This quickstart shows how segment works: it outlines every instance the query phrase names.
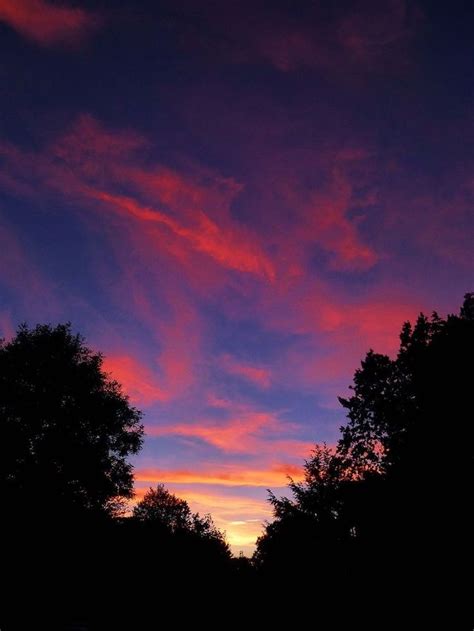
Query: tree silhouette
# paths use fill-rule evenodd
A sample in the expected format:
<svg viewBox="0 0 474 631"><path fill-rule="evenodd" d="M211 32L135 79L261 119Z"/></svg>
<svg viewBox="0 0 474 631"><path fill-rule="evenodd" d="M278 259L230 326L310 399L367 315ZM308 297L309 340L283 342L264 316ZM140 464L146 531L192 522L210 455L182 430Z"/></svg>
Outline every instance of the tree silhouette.
<svg viewBox="0 0 474 631"><path fill-rule="evenodd" d="M111 598L112 591L122 590L121 578L127 549L134 544L122 538L116 518L122 505L133 493L133 471L127 459L141 447L143 431L140 412L132 407L119 385L103 371L101 355L89 349L81 336L72 333L70 324L55 326L39 325L31 329L23 324L12 341L0 343L0 496L2 503L2 533L8 544L4 549L2 564L6 587L2 616L8 619L5 628L29 628L28 616L40 626L60 628L77 615L86 619ZM13 607L18 584L29 607Z"/></svg>
<svg viewBox="0 0 474 631"><path fill-rule="evenodd" d="M473 472L473 421L474 293L466 294L460 314L441 319L435 312L429 319L421 313L414 326L406 322L401 330L399 351L395 359L370 351L355 374L352 397L339 399L349 417L334 453L319 447L305 466L305 481L299 484L289 482L293 499L270 497L275 518L258 541L255 561L262 571L281 577L314 564L324 568L325 578L332 577L334 586L352 576L352 592L361 597L362 588L374 596L396 595L399 605L411 597L421 603L419 589L421 584L431 598L444 586L440 597L447 599L446 576L456 577L455 564L462 559L472 562L472 516L467 498L472 494ZM328 550L338 571L331 574ZM449 444L454 434L456 445ZM400 589L406 590L401 600Z"/></svg>
<svg viewBox="0 0 474 631"><path fill-rule="evenodd" d="M159 484L156 489L150 488L147 492L144 497L135 507L133 511L134 518L140 521L155 524L166 529L170 532L175 532L179 530L190 530L192 526L192 513L186 501L179 498L167 490L163 484Z"/></svg>
<svg viewBox="0 0 474 631"><path fill-rule="evenodd" d="M472 565L472 512L466 498L472 495L474 466L473 443L473 420L474 294L467 293L459 314L441 318L434 312L429 319L421 313L414 326L405 323L401 332L399 353L393 359L370 352L355 376L352 397L340 400L348 412L349 421L342 431L338 451L359 482L353 486L351 509L353 522L357 531L359 550L375 562L383 549L385 564L382 570L388 582L400 574L412 595L418 593L420 584L434 598L435 593L442 603L454 589L458 563L465 562L466 568ZM456 609L463 610L461 595L466 586L458 583Z"/></svg>
<svg viewBox="0 0 474 631"><path fill-rule="evenodd" d="M264 536L258 538L254 561L267 575L272 573L278 576L289 573L299 568L306 559L317 557L321 568L329 561L326 571L334 564L341 545L351 534L343 528L343 497L342 488L348 481L348 471L343 460L331 449L324 445L316 445L310 458L304 464L304 481L296 482L291 479L288 486L293 498L278 497L270 491L269 500L273 507L274 521L266 525Z"/></svg>
<svg viewBox="0 0 474 631"><path fill-rule="evenodd" d="M159 571L161 596L172 598L176 589L190 597L200 593L205 600L209 594L217 594L224 585L227 590L232 579L232 567L230 550L225 540L225 536L215 525L209 515L202 517L198 514L192 512L186 501L169 492L163 485L159 484L156 488L150 488L134 509L132 517L123 520L127 540L137 542L135 569L139 568L139 574ZM156 597L156 583L151 582L142 586L142 596L150 602ZM144 611L145 618L150 612Z"/></svg>
<svg viewBox="0 0 474 631"><path fill-rule="evenodd" d="M337 451L351 468L353 475L366 479L372 472L378 472L399 489L403 488L406 498L413 494L416 505L428 508L424 503L433 489L439 489L462 472L462 480L472 480L473 454L466 446L472 444L473 433L471 392L474 380L472 361L474 354L474 294L466 294L459 316L450 315L444 320L435 313L429 318L421 314L413 327L408 323L404 324L400 337L400 348L395 360L370 351L354 377L353 396L339 400L348 412L349 421L343 429ZM457 449L446 449L446 434L448 426L452 426L462 439Z"/></svg>
<svg viewBox="0 0 474 631"><path fill-rule="evenodd" d="M225 536L215 525L210 515L201 516L197 513L193 513L186 501L169 492L161 483L155 489L151 488L147 491L143 498L135 507L133 511L133 517L136 521L171 534L189 535L202 541L212 541L220 546L228 553L228 547L225 541Z"/></svg>
<svg viewBox="0 0 474 631"><path fill-rule="evenodd" d="M43 325L30 329L25 325L20 326L16 335L9 343L0 342L0 496L9 506L26 507L31 514L38 510L44 519L51 513L113 513L122 499L131 497L133 493L132 467L126 457L137 452L141 446L143 430L140 412L130 406L118 383L112 381L102 369L102 357L85 346L83 338L72 333L70 324L54 327Z"/></svg>

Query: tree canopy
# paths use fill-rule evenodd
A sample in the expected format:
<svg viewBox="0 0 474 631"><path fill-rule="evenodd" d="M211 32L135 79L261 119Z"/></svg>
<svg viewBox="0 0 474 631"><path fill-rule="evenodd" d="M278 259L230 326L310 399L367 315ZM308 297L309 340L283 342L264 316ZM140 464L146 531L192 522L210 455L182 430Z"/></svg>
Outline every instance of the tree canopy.
<svg viewBox="0 0 474 631"><path fill-rule="evenodd" d="M155 489L151 488L146 492L143 498L135 507L133 511L133 518L137 521L154 528L172 534L189 535L200 540L213 542L221 547L227 554L229 550L224 535L215 525L210 514L202 516L192 512L187 502L167 490L163 484L158 484Z"/></svg>
<svg viewBox="0 0 474 631"><path fill-rule="evenodd" d="M156 489L150 488L145 494L143 498L135 507L133 511L134 518L143 522L155 524L172 532L180 530L189 530L192 526L192 513L186 501L177 497L166 489L163 484L158 484Z"/></svg>
<svg viewBox="0 0 474 631"><path fill-rule="evenodd" d="M70 324L56 326L39 325L31 329L25 325L20 326L15 337L7 343L0 341L0 493L4 502L17 510L39 511L43 515L92 512L112 513L123 500L133 495L132 466L126 458L138 452L142 443L143 429L140 412L130 405L119 385L104 372L101 355L88 348L80 335L73 334Z"/></svg>

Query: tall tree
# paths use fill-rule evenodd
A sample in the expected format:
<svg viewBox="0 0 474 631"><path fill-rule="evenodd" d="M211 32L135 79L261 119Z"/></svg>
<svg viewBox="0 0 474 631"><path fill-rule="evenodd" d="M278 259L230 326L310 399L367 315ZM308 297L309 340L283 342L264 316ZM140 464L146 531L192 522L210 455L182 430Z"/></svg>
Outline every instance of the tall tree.
<svg viewBox="0 0 474 631"><path fill-rule="evenodd" d="M473 523L468 498L472 495L474 466L473 443L474 411L472 396L474 386L474 293L466 294L460 314L442 319L435 313L429 318L421 314L414 325L404 323L400 337L400 348L395 359L370 351L355 374L352 397L339 400L347 411L348 423L341 429L342 435L334 454L318 449L306 464L304 484L290 483L293 500L270 497L275 517L258 543L255 559L263 567L284 567L289 558L293 569L320 562L329 548L333 558L340 561L339 572L356 567L359 580L371 581L372 588L391 585L400 574L404 584L409 586L443 584L440 569L444 562L444 572L454 574L453 564L463 558L472 559L471 535ZM279 562L286 553L285 563Z"/></svg>
<svg viewBox="0 0 474 631"><path fill-rule="evenodd" d="M350 481L344 462L334 450L324 445L316 445L310 457L304 464L304 478L302 482L296 482L291 479L288 486L293 498L275 496L270 490L269 499L273 509L274 520L266 525L264 534L258 539L253 561L267 574L273 573L279 576L299 568L303 562L317 558L321 569L328 558L330 565L334 564L336 555L350 537L350 530L346 528L344 520L343 489Z"/></svg>
<svg viewBox="0 0 474 631"><path fill-rule="evenodd" d="M409 475L432 480L442 472L442 479L447 480L461 465L472 471L473 456L471 451L461 458L465 445L472 445L473 411L471 394L474 381L472 365L474 354L474 294L466 294L460 314L441 319L435 312L429 319L421 313L414 326L405 322L400 337L400 348L395 359L370 351L355 374L352 396L339 402L347 409L348 423L342 429L342 437L338 446L339 453L350 462L355 474L363 475L371 471L377 471L391 476ZM446 450L446 436L451 432L463 438L457 450ZM444 464L439 468L441 456Z"/></svg>

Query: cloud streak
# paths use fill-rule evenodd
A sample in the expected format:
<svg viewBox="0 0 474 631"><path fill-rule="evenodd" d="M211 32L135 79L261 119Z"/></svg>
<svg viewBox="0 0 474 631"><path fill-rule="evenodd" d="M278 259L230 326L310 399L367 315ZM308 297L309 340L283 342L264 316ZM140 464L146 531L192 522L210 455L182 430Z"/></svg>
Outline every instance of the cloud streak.
<svg viewBox="0 0 474 631"><path fill-rule="evenodd" d="M133 404L147 406L160 401L165 401L169 398L166 392L159 383L156 373L140 363L138 360L131 356L125 355L108 355L104 360L104 370L109 373L112 378L120 383L125 393L129 396Z"/></svg>
<svg viewBox="0 0 474 631"><path fill-rule="evenodd" d="M198 469L194 470L184 469L137 468L135 472L136 481L154 484L162 483L171 484L200 484L225 486L259 487L268 488L283 487L287 485L289 476L296 480L302 479L302 468L294 465L284 464L276 464L266 469L248 468L242 465L223 464L219 467Z"/></svg>
<svg viewBox="0 0 474 631"><path fill-rule="evenodd" d="M139 220L160 224L189 243L192 248L211 257L218 263L233 270L255 274L271 281L275 280L275 273L270 262L267 257L249 244L247 239L241 237L235 233L224 231L201 210L197 211L195 218L196 227L185 227L165 214L153 208L141 205L132 199L124 196L113 195L107 192L90 190L88 192L90 197L103 202L120 212L124 212Z"/></svg>
<svg viewBox="0 0 474 631"><path fill-rule="evenodd" d="M93 33L100 26L100 20L97 15L82 9L56 5L44 0L0 0L0 20L6 23L23 36L42 46L76 46Z"/></svg>
<svg viewBox="0 0 474 631"><path fill-rule="evenodd" d="M228 354L224 354L219 361L220 366L229 374L243 379L257 386L265 389L270 387L271 383L271 373L268 368L240 361L239 361Z"/></svg>

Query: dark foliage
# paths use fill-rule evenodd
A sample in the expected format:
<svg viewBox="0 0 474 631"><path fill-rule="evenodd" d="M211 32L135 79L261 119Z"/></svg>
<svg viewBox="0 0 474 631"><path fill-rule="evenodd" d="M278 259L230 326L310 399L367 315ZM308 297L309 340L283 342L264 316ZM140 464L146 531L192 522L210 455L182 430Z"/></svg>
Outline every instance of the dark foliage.
<svg viewBox="0 0 474 631"><path fill-rule="evenodd" d="M131 497L133 490L132 468L126 457L139 451L143 433L140 412L130 406L120 387L103 372L101 355L88 349L79 335L73 335L69 325L50 326L44 325L31 329L21 326L12 342L0 344L0 492L2 503L17 511L39 512L46 517L55 514L83 515L87 513L113 513L122 499Z"/></svg>
<svg viewBox="0 0 474 631"><path fill-rule="evenodd" d="M334 594L350 585L347 596L362 598L369 593L375 604L390 596L401 606L439 598L438 604L445 602L456 584L459 610L468 604L466 585L459 580L459 566L463 564L465 572L472 561L472 516L467 498L472 495L474 410L472 399L474 388L474 294L467 294L460 315L442 319L435 313L429 318L421 314L413 327L407 322L402 328L398 356L393 359L370 351L355 374L352 396L339 402L347 409L348 423L341 430L342 435L335 451L319 446L305 465L304 483L289 482L293 499L270 496L275 518L258 542L254 559L263 577L281 582L289 575L303 575L313 566L319 570L311 574L314 587L322 594Z"/></svg>
<svg viewBox="0 0 474 631"><path fill-rule="evenodd" d="M87 348L82 337L72 333L69 325L44 325L31 329L22 325L11 343L0 343L0 491L2 503L2 564L4 587L0 613L1 629L47 628L52 629L82 628L87 629L147 628L156 626L154 611L141 607L138 598L151 602L158 600L230 588L234 575L230 552L223 535L208 516L193 515L188 505L161 486L149 491L130 516L125 516L126 501L133 497L133 470L128 458L140 449L143 433L140 412L131 406L118 384L102 370L102 356ZM181 620L191 620L191 610L183 610ZM133 592L133 584L139 582L140 594Z"/></svg>
<svg viewBox="0 0 474 631"><path fill-rule="evenodd" d="M154 489L149 489L142 500L135 506L131 520L136 525L137 529L141 528L143 535L150 534L155 540L159 536L168 538L173 537L192 546L198 546L200 554L204 551L227 561L230 559L230 550L225 540L225 536L215 525L209 513L202 517L197 513L193 513L186 501L169 492L164 485L160 484Z"/></svg>
<svg viewBox="0 0 474 631"><path fill-rule="evenodd" d="M423 628L449 606L451 615L471 622L469 573L472 562L473 414L474 294L467 294L460 313L443 319L435 313L403 326L398 354L394 359L370 351L355 374L351 397L340 399L348 418L337 447L317 446L305 464L303 482L289 481L290 499L269 493L275 520L267 524L252 561L232 558L224 536L209 517L192 513L187 503L159 485L148 491L129 516L119 510L132 494L132 467L126 458L139 450L143 435L139 412L130 406L119 385L103 374L101 356L87 349L82 338L72 334L69 326L21 328L11 343L0 345L0 490L2 499L3 567L6 583L0 618L2 629L46 628L71 629L159 628L167 618L162 606L173 604L173 626L182 627L203 620L222 624L219 608L224 603L235 624L246 615L242 603L248 606L257 622L263 614L266 626L314 622L316 627L333 628L363 620L365 628L385 628L400 615ZM450 628L464 628L465 624L451 622ZM332 622L325 627L325 611Z"/></svg>
<svg viewBox="0 0 474 631"><path fill-rule="evenodd" d="M207 586L216 588L224 576L229 580L231 555L225 536L215 525L210 515L201 516L197 513L193 513L186 501L177 497L160 484L154 489L150 488L143 498L134 508L132 516L124 521L131 539L140 543L148 567L159 567L164 571L169 581L179 583L186 589L199 589L199 583L205 575Z"/></svg>

